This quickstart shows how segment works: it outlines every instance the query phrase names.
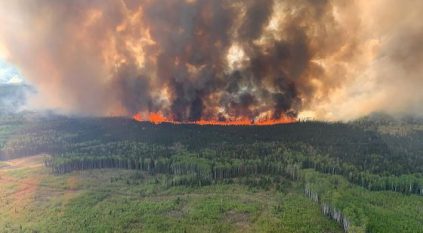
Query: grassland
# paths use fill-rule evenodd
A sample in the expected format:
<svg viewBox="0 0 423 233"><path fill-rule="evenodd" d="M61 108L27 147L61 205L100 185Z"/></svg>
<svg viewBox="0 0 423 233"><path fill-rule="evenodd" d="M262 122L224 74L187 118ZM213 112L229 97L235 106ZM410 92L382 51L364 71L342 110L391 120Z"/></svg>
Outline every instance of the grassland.
<svg viewBox="0 0 423 233"><path fill-rule="evenodd" d="M304 196L300 185L286 181L283 190L267 189L257 189L249 186L225 183L202 187L170 186L166 184L166 177L161 175L152 176L134 171L105 169L75 172L59 176L52 175L42 164L43 155L4 162L0 170L0 229L4 232L290 232L342 232L342 228L333 221L321 214L319 206Z"/></svg>

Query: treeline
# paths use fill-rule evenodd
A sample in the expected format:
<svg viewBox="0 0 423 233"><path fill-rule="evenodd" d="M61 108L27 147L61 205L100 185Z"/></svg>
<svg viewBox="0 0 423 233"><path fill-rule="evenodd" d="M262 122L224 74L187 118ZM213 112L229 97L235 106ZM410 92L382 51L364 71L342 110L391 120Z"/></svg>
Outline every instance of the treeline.
<svg viewBox="0 0 423 233"><path fill-rule="evenodd" d="M123 142L140 143L163 146L168 148L177 143L184 145L189 151L200 153L206 148L213 148L214 150L227 149L226 145L247 145L257 143L273 143L282 142L293 150L296 145L306 145L318 153L326 155L339 162L349 164L361 171L366 171L373 174L396 175L415 173L423 173L423 157L421 153L423 149L422 133L415 131L404 136L383 134L364 124L352 123L354 124L314 122L303 122L292 124L268 126L214 126L184 125L139 123L129 119L119 118L83 118L47 117L25 121L20 120L19 130L12 134L8 134L2 147L1 152L9 158L36 153L49 153L53 154L78 153L91 154L86 150L96 151L92 147L102 148L106 150L116 150L109 146L114 143L116 145ZM262 147L263 152L268 148Z"/></svg>
<svg viewBox="0 0 423 233"><path fill-rule="evenodd" d="M304 190L305 195L313 201L319 204L321 209L322 213L340 224L343 228L345 232L350 233L365 233L366 231L366 226L361 225L351 221L348 216L347 216L339 209L321 200L317 193L310 189L309 185L307 184L306 183Z"/></svg>
<svg viewBox="0 0 423 233"><path fill-rule="evenodd" d="M147 158L143 157L137 158L131 158L119 156L112 156L108 157L102 156L81 156L63 155L60 157L53 157L45 160L45 165L51 168L55 174L62 174L73 171L79 170L96 169L113 168L137 170L148 172L151 174L169 174L179 178L175 179L175 184L208 184L215 180L221 180L261 174L287 176L293 179L300 179L300 172L301 166L298 164L291 165L283 161L265 160L227 160L229 161L210 160L193 155L178 155L168 158L163 157L155 158Z"/></svg>
<svg viewBox="0 0 423 233"><path fill-rule="evenodd" d="M151 145L127 142L105 144L101 146L88 146L80 149L78 153L62 154L53 156L47 163L57 175L77 170L109 168L115 168L139 170L149 172L153 174L158 173L185 176L180 180L194 179L194 183L208 184L212 181L258 174L281 175L297 179L301 179L301 169L313 168L315 170L323 173L343 176L353 183L374 191L387 190L398 192L423 195L423 177L419 174L402 175L398 176L392 175L373 174L362 170L350 164L336 160L327 155L320 154L311 147L303 144L289 145L282 143L259 143L236 145L217 145L212 148L206 148L200 151L191 152L181 144L177 144L167 147L160 145ZM179 181L176 183L183 183L186 181Z"/></svg>
<svg viewBox="0 0 423 233"><path fill-rule="evenodd" d="M409 194L414 194L423 195L423 175L419 173L395 176L396 175L382 174L373 174L365 170L360 170L350 164L345 163L341 163L326 156L310 156L306 157L303 157L302 168L312 168L323 173L335 175L341 175L348 179L349 181L372 191L383 191L383 190L399 192Z"/></svg>
<svg viewBox="0 0 423 233"><path fill-rule="evenodd" d="M150 171L145 164L148 159L152 161L149 165L154 166L153 172L178 173L175 167L175 155L188 154L187 158L195 157L207 160L213 166L213 170L207 169L213 179L241 176L245 173L264 173L271 174L274 164L280 163L284 166L295 164L299 169L311 168L324 173L342 175L352 182L371 190L390 190L405 193L422 194L423 150L422 132L416 130L404 136L383 134L364 123L345 124L341 123L306 122L262 127L254 126L238 127L183 125L141 123L122 118L88 118L42 117L32 119L27 116L14 123L9 122L14 118L8 118L0 125L7 129L0 139L1 143L0 160L35 154L46 153L53 155L55 173L63 173L75 170L98 168L120 168ZM8 128L9 125L15 125L13 130ZM420 122L413 122L413 128ZM250 171L251 167L260 171Z"/></svg>

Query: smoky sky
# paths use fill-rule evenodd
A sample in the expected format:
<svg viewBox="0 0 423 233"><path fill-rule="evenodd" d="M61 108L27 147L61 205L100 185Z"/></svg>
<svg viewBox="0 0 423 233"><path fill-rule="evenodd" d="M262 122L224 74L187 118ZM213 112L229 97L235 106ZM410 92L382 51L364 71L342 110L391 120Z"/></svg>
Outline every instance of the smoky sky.
<svg viewBox="0 0 423 233"><path fill-rule="evenodd" d="M34 90L29 86L25 84L0 84L0 114L9 113L14 113L20 111L23 106L25 105L27 98L29 94L34 92Z"/></svg>
<svg viewBox="0 0 423 233"><path fill-rule="evenodd" d="M423 95L417 94L416 86L423 83L421 76L421 42L423 25L418 18L422 5L418 0L400 4L394 0L382 1L280 0L115 0L72 1L57 0L20 0L0 2L2 23L0 43L9 62L16 65L30 82L38 88L38 97L33 100L32 105L57 108L67 112L91 115L129 115L156 112L176 121L221 120L248 120L296 118L307 112L315 117L325 119L349 119L376 111L420 113L419 101L423 99ZM396 85L401 91L394 91Z"/></svg>

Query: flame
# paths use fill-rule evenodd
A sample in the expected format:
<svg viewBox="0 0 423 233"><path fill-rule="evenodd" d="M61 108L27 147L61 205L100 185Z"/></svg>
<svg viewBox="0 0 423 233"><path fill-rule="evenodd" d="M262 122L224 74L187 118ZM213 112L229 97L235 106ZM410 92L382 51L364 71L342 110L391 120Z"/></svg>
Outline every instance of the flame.
<svg viewBox="0 0 423 233"><path fill-rule="evenodd" d="M149 118L150 122L154 123L155 124L159 124L165 122L172 122L170 121L165 117L159 113L150 113Z"/></svg>
<svg viewBox="0 0 423 233"><path fill-rule="evenodd" d="M142 122L142 117L141 113L138 113L134 115L133 118L135 120L140 122L141 120Z"/></svg>
<svg viewBox="0 0 423 233"><path fill-rule="evenodd" d="M279 119L271 119L261 120L255 123L256 125L260 125L264 126L267 125L284 124L294 123L298 121L294 118L287 117L283 117Z"/></svg>
<svg viewBox="0 0 423 233"><path fill-rule="evenodd" d="M262 119L255 121L248 119L240 119L223 121L215 120L210 120L202 119L197 121L187 122L181 122L175 121L165 116L158 112L154 112L147 114L148 118L143 118L143 113L138 113L133 116L133 120L140 122L150 122L157 125L162 123L181 124L190 124L205 125L228 126L266 126L280 124L285 124L294 123L297 121L295 118L287 117L282 117L279 119ZM145 121L144 119L149 119Z"/></svg>
<svg viewBox="0 0 423 233"><path fill-rule="evenodd" d="M226 121L222 121L204 120L200 120L195 122L194 123L194 124L205 125L215 125L232 126L250 125L252 124L252 121L250 120L238 120Z"/></svg>

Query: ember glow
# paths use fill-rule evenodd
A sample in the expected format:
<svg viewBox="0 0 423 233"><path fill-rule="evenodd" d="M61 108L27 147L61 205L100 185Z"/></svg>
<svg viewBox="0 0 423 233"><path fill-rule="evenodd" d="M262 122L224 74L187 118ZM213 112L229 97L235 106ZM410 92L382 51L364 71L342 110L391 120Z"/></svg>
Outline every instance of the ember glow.
<svg viewBox="0 0 423 233"><path fill-rule="evenodd" d="M252 121L248 119L242 119L226 121L203 120L183 122L173 120L164 116L159 113L150 113L148 118L143 118L141 113L137 113L131 118L134 120L140 122L150 122L154 124L168 123L175 124L190 124L207 125L230 126L248 126L252 125L263 126L269 125L284 124L293 123L297 121L295 118L290 118L272 119L264 120Z"/></svg>
<svg viewBox="0 0 423 233"><path fill-rule="evenodd" d="M346 1L342 0L172 0L147 0L143 1L125 0L55 0L16 0L0 2L0 55L19 68L28 80L38 88L38 95L31 99L32 106L58 109L64 112L108 116L113 115L128 116L157 123L169 121L182 123L195 122L202 124L272 124L276 122L286 122L305 117L329 120L349 120L377 111L412 113L422 114L423 92L419 89L423 84L421 59L423 55L423 24L420 18L423 7L423 1L367 0Z"/></svg>

